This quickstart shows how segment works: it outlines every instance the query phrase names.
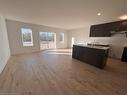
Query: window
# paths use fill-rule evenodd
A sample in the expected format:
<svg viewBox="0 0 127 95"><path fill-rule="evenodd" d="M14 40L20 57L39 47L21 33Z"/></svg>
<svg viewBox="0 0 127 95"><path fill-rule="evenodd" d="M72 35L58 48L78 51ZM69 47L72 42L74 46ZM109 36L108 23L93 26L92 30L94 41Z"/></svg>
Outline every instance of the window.
<svg viewBox="0 0 127 95"><path fill-rule="evenodd" d="M32 30L28 28L21 28L22 38L23 46L33 46L33 41Z"/></svg>
<svg viewBox="0 0 127 95"><path fill-rule="evenodd" d="M64 43L64 33L60 33L60 43Z"/></svg>
<svg viewBox="0 0 127 95"><path fill-rule="evenodd" d="M40 32L40 40L43 41L54 41L55 40L54 37L55 36L54 33L50 32Z"/></svg>

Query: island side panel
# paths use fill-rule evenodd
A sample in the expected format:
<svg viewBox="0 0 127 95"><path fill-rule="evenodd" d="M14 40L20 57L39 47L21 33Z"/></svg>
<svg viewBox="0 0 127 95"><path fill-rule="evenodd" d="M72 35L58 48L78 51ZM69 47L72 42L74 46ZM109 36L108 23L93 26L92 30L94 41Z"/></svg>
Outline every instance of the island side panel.
<svg viewBox="0 0 127 95"><path fill-rule="evenodd" d="M88 64L93 65L99 68L104 68L105 65L107 61L106 62L107 58L107 52L108 54L107 50L99 49L92 48L86 47L75 45L73 47L72 58L74 58L84 62Z"/></svg>

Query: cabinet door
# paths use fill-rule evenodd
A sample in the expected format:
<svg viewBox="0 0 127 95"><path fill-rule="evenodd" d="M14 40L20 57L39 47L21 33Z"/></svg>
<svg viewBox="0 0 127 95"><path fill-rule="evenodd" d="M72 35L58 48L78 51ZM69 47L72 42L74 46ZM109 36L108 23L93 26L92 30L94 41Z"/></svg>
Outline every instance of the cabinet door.
<svg viewBox="0 0 127 95"><path fill-rule="evenodd" d="M108 23L96 25L92 25L90 29L90 37L111 37L111 31L115 31L118 32L127 30L127 20L122 20L124 21L119 21Z"/></svg>
<svg viewBox="0 0 127 95"><path fill-rule="evenodd" d="M91 26L90 31L90 37L110 37L111 35L110 31L111 33L110 29L111 25L109 24L103 24L101 25L95 25Z"/></svg>
<svg viewBox="0 0 127 95"><path fill-rule="evenodd" d="M127 47L125 47L123 53L121 61L126 62L127 62Z"/></svg>
<svg viewBox="0 0 127 95"><path fill-rule="evenodd" d="M123 31L127 30L127 20L123 21L122 20L119 24L118 32L119 31Z"/></svg>

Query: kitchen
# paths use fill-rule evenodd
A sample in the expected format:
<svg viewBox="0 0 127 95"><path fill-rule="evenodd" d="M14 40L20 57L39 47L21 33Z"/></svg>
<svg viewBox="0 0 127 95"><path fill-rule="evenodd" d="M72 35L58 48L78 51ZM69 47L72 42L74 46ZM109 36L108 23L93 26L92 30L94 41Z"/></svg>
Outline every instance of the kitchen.
<svg viewBox="0 0 127 95"><path fill-rule="evenodd" d="M71 37L75 38L75 44L79 44L82 45L87 46L91 44L92 46L95 45L95 46L97 45L101 45L108 46L109 44L108 57L115 59L120 60L122 59L122 61L126 62L127 57L126 56L126 50L123 49L127 46L126 42L127 42L126 34L127 34L126 32L127 28L127 20L121 20L123 21L119 21L107 23L95 25L93 25L90 27L89 27L90 29L90 33L88 28L86 28L78 29L70 31L70 39ZM74 34L76 33L76 30L78 34ZM84 35L85 33L85 37L84 39ZM124 51L124 55L123 55L123 51ZM123 57L123 59L121 58Z"/></svg>

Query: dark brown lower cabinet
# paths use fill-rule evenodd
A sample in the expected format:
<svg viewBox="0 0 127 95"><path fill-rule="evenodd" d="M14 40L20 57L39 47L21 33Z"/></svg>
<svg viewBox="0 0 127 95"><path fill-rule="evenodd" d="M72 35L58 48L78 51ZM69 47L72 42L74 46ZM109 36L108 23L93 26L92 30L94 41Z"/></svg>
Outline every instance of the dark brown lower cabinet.
<svg viewBox="0 0 127 95"><path fill-rule="evenodd" d="M126 62L127 62L127 47L124 47L124 49L121 61Z"/></svg>
<svg viewBox="0 0 127 95"><path fill-rule="evenodd" d="M86 63L97 67L103 69L105 67L107 60L108 54L108 50L106 49L107 50L103 49L99 49L86 47L82 46L74 45L73 46L72 58L73 58L77 59Z"/></svg>

